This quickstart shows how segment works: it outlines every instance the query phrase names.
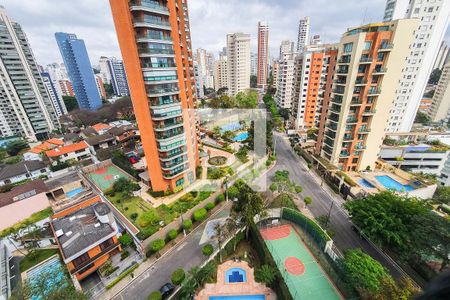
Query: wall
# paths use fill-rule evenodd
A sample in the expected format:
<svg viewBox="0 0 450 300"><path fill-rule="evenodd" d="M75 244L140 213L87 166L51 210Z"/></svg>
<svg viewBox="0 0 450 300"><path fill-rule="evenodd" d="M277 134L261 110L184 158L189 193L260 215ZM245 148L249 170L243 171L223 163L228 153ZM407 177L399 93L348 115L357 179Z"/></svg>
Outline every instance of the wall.
<svg viewBox="0 0 450 300"><path fill-rule="evenodd" d="M18 201L6 206L0 208L0 230L7 228L21 221L26 218L30 217L32 214L42 210L50 206L48 199L44 192L39 194L31 197L24 200Z"/></svg>

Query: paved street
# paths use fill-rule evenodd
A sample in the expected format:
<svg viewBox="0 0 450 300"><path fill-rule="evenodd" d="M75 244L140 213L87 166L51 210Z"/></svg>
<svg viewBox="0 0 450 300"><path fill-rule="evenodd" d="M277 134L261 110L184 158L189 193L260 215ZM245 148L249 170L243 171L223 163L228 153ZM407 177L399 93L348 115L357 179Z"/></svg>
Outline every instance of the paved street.
<svg viewBox="0 0 450 300"><path fill-rule="evenodd" d="M335 195L331 196L329 192L325 191L315 177L311 175L306 165L291 149L289 142L284 136L279 133L274 132L274 137L276 145L277 162L275 167L268 173L268 179L271 179L274 173L278 170L288 170L290 174L291 179L302 186L303 189L302 196L311 196L313 200L312 204L308 206L311 212L315 217L328 214L332 202L334 201L330 222L333 229L336 233L333 239L335 244L341 251L350 248L358 247L383 264L395 278L401 277L400 273L366 241L359 237L357 233L352 230L347 214L341 207L343 200L339 197Z"/></svg>
<svg viewBox="0 0 450 300"><path fill-rule="evenodd" d="M201 251L202 245L198 245L207 222L204 222L201 226L197 227L193 232L189 234L185 240L178 245L170 252L159 259L153 266L138 277L119 294L113 298L117 300L121 299L132 300L146 300L150 293L158 289L164 284L170 282L170 277L173 271L179 268L183 268L187 272L191 267L201 265L205 259L205 257ZM229 214L231 203L228 203L212 217L207 220L224 217Z"/></svg>

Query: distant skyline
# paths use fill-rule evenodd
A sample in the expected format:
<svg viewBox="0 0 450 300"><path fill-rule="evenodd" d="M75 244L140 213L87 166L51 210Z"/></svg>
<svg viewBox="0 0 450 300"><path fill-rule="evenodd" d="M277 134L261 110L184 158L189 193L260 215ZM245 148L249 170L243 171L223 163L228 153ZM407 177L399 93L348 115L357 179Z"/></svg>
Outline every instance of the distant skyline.
<svg viewBox="0 0 450 300"><path fill-rule="evenodd" d="M311 35L317 34L321 35L322 42L327 43L337 42L346 29L366 23L382 21L386 0L347 0L343 1L327 0L248 0L244 1L234 0L225 1L217 0L189 0L188 4L191 24L191 34L194 49L203 48L217 56L219 51L226 45L226 34L237 32L251 33L252 39L252 51L256 52L257 39L257 27L258 21L267 21L270 27L269 42L271 58L277 56L282 39L296 41L299 18L309 15L311 23ZM110 56L121 57L108 0L97 1L85 0L72 1L68 0L35 0L31 1L3 0L0 3L4 6L10 18L20 23L26 33L38 63L44 65L54 62L63 62L55 40L54 33L59 31L75 33L80 39L84 39L93 66L98 64L99 56ZM448 28L445 39L450 45L450 30Z"/></svg>

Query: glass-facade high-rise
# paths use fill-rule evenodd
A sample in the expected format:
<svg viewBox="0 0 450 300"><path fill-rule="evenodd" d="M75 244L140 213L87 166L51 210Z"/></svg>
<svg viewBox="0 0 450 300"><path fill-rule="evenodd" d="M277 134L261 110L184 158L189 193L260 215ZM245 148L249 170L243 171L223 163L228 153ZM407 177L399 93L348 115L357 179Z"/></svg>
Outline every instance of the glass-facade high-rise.
<svg viewBox="0 0 450 300"><path fill-rule="evenodd" d="M70 79L80 109L97 110L102 104L98 91L92 68L84 42L82 39L78 39L76 35L69 33L58 32L54 34Z"/></svg>

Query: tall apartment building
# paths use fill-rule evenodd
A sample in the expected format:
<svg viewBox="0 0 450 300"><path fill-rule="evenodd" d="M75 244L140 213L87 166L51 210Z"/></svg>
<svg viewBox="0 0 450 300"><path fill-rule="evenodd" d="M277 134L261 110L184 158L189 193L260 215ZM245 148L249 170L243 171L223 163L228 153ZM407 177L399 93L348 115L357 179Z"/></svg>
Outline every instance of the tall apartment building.
<svg viewBox="0 0 450 300"><path fill-rule="evenodd" d="M257 82L257 87L261 89L265 89L267 85L268 71L269 47L268 48L269 32L269 26L267 22L258 22L258 59Z"/></svg>
<svg viewBox="0 0 450 300"><path fill-rule="evenodd" d="M109 58L104 56L101 56L99 60L99 70L102 77L104 83L109 84L111 83L111 73L109 65Z"/></svg>
<svg viewBox="0 0 450 300"><path fill-rule="evenodd" d="M258 54L253 52L251 52L251 76L257 76L258 68Z"/></svg>
<svg viewBox="0 0 450 300"><path fill-rule="evenodd" d="M293 124L296 129L303 129L307 128L318 127L321 119L323 105L327 107L329 96L331 92L330 88L334 71L334 67L337 54L337 46L333 45L325 45L323 46L308 46L304 49L303 53L298 55L295 65L296 70L295 79L295 92L291 114L293 118ZM325 109L324 114L327 114Z"/></svg>
<svg viewBox="0 0 450 300"><path fill-rule="evenodd" d="M56 113L57 117L59 117L65 114L67 114L67 110L63 101L61 93L57 85L56 86L56 81L51 77L49 73L45 72L44 71L41 75L44 85L51 100Z"/></svg>
<svg viewBox="0 0 450 300"><path fill-rule="evenodd" d="M60 80L67 79L69 78L64 64L62 63L55 63L57 62L46 65L45 70L45 72L49 73L50 77L56 82Z"/></svg>
<svg viewBox="0 0 450 300"><path fill-rule="evenodd" d="M277 83L275 96L275 100L278 107L283 108L290 109L294 100L295 90L295 84L296 76L295 67L296 53L293 52L284 54L284 59L279 60L277 73L278 73Z"/></svg>
<svg viewBox="0 0 450 300"><path fill-rule="evenodd" d="M444 67L439 81L431 102L431 105L428 110L428 114L433 122L437 122L443 120L447 123L450 119L450 61Z"/></svg>
<svg viewBox="0 0 450 300"><path fill-rule="evenodd" d="M189 20L187 4L185 0L169 0L161 1L157 4L151 1L110 0L110 3L127 76L132 100L146 158L148 170L140 176L150 184L153 191L175 190L195 181L195 169L199 162L196 129L196 122L193 109L196 105L193 62Z"/></svg>
<svg viewBox="0 0 450 300"><path fill-rule="evenodd" d="M220 89L221 88L228 87L228 77L227 60L227 56L222 54L220 56L219 54L219 59L215 61L214 75L214 79L215 89L216 91Z"/></svg>
<svg viewBox="0 0 450 300"><path fill-rule="evenodd" d="M93 71L83 39L78 39L76 35L70 33L56 32L55 36L59 49L65 65L80 109L96 110L102 105L98 91L96 82Z"/></svg>
<svg viewBox="0 0 450 300"><path fill-rule="evenodd" d="M194 69L195 85L196 93L198 98L203 98L204 96L204 91L203 86L204 86L203 82L203 78L199 64L195 61L194 62ZM217 90L216 87L215 90Z"/></svg>
<svg viewBox="0 0 450 300"><path fill-rule="evenodd" d="M62 96L75 96L75 94L73 90L72 85L70 81L66 79L62 79L64 80L58 80L58 83L57 83L61 91Z"/></svg>
<svg viewBox="0 0 450 300"><path fill-rule="evenodd" d="M329 108L324 138L322 148L322 156L344 171L362 170L368 167L373 169L378 156L388 123L389 113L398 83L402 76L402 70L409 55L409 46L413 40L418 21L413 19L402 19L390 22L370 24L350 29L341 38L338 49L338 61L335 73L331 101Z"/></svg>
<svg viewBox="0 0 450 300"><path fill-rule="evenodd" d="M273 60L272 63L271 71L272 73L273 83L272 81L272 86L276 88L278 87L279 69L279 60Z"/></svg>
<svg viewBox="0 0 450 300"><path fill-rule="evenodd" d="M24 137L33 141L46 139L49 133L59 126L54 106L48 94L40 74L30 46L27 37L19 24L9 19L4 8L0 5L0 121L0 137L16 135Z"/></svg>
<svg viewBox="0 0 450 300"><path fill-rule="evenodd" d="M123 61L113 57L107 60L108 70L109 72L114 93L117 96L129 96L129 91L127 79L124 66Z"/></svg>
<svg viewBox="0 0 450 300"><path fill-rule="evenodd" d="M321 37L320 35L313 35L310 40L310 45L318 45L322 44Z"/></svg>
<svg viewBox="0 0 450 300"><path fill-rule="evenodd" d="M250 34L239 33L227 34L227 60L228 84L229 94L233 96L240 92L250 88L251 57L250 56Z"/></svg>
<svg viewBox="0 0 450 300"><path fill-rule="evenodd" d="M280 45L279 58L280 60L283 59L285 53L293 53L294 51L294 42L287 40L283 40Z"/></svg>
<svg viewBox="0 0 450 300"><path fill-rule="evenodd" d="M450 61L450 54L449 47L444 40L443 40L439 49L438 54L436 58L433 66L433 70L436 69L440 69L442 70L445 64Z"/></svg>
<svg viewBox="0 0 450 300"><path fill-rule="evenodd" d="M195 59L198 64L201 71L203 84L206 88L214 88L214 80L213 76L214 70L213 72L214 66L214 59L213 55L209 53L204 49L199 48L201 49L197 49L196 54L196 59Z"/></svg>
<svg viewBox="0 0 450 300"><path fill-rule="evenodd" d="M309 40L310 30L310 21L309 16L305 17L299 21L298 35L297 44L297 52L299 53L303 52L304 48L308 44Z"/></svg>
<svg viewBox="0 0 450 300"><path fill-rule="evenodd" d="M101 99L105 100L106 98L106 92L103 84L103 80L101 74L96 74L94 75L98 92L99 95Z"/></svg>
<svg viewBox="0 0 450 300"><path fill-rule="evenodd" d="M436 0L432 1L418 0L387 0L384 17L384 21L389 21L397 19L412 18L419 20L418 26L415 33L415 39L411 42L409 54L403 72L394 100L394 104L390 112L389 123L389 132L397 132L395 131L405 132L410 131L432 69L445 33L448 27L450 19L450 1L446 0Z"/></svg>

